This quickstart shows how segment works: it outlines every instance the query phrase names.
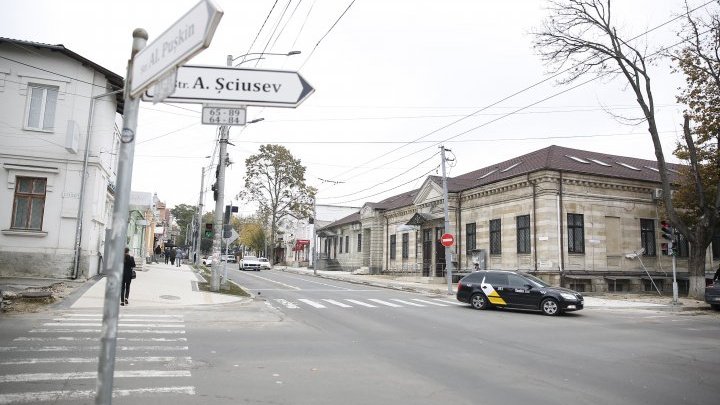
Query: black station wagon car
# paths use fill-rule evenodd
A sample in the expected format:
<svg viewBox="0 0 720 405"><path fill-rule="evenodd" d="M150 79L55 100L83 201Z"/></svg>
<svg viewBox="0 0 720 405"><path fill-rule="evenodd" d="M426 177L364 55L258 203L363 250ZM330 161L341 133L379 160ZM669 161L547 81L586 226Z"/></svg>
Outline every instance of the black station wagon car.
<svg viewBox="0 0 720 405"><path fill-rule="evenodd" d="M459 301L469 303L474 309L485 309L489 307L502 307L541 311L546 315L557 315L567 311L574 311L583 309L584 299L580 293L568 289L551 286L542 280L529 274L511 271L504 271L489 270L474 272L464 277L459 281L456 296Z"/></svg>

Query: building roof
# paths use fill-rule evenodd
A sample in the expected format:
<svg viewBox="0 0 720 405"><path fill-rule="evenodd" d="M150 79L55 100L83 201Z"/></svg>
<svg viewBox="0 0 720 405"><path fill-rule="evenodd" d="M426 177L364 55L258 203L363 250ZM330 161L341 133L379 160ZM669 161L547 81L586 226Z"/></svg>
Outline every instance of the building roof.
<svg viewBox="0 0 720 405"><path fill-rule="evenodd" d="M543 170L550 170L623 179L645 181L657 183L661 182L658 166L656 160L648 160L594 152L552 145L548 147L499 163L452 178L448 178L448 191L457 192L489 184L510 178ZM667 163L667 167L670 172L671 180L677 180L682 165Z"/></svg>
<svg viewBox="0 0 720 405"><path fill-rule="evenodd" d="M118 75L107 69L72 51L66 48L62 44L53 45L36 42L26 41L8 38L0 37L0 44L5 43L13 44L23 47L31 47L59 52L103 74L113 86L114 90L118 90L124 88L124 80L122 76ZM117 107L117 111L120 115L123 113L124 103L123 93L121 92L116 95Z"/></svg>
<svg viewBox="0 0 720 405"><path fill-rule="evenodd" d="M330 223L318 229L318 231L326 228L331 228L348 224L355 222L360 222L360 212L358 211L347 216Z"/></svg>

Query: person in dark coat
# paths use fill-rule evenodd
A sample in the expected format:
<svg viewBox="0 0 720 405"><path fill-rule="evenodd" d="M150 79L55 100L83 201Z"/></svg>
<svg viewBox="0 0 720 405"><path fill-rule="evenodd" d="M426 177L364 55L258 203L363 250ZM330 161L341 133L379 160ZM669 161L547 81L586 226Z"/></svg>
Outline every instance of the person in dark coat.
<svg viewBox="0 0 720 405"><path fill-rule="evenodd" d="M123 270L121 287L120 304L121 306L128 305L128 301L133 269L136 265L134 258L129 253L129 248L125 247L124 265Z"/></svg>
<svg viewBox="0 0 720 405"><path fill-rule="evenodd" d="M715 282L720 282L720 266L718 266L718 268L714 275L713 280Z"/></svg>
<svg viewBox="0 0 720 405"><path fill-rule="evenodd" d="M172 248L170 250L170 263L171 265L175 265L176 255L176 249Z"/></svg>
<svg viewBox="0 0 720 405"><path fill-rule="evenodd" d="M164 254L165 264L167 264L169 263L170 255L170 248L166 247L165 250Z"/></svg>

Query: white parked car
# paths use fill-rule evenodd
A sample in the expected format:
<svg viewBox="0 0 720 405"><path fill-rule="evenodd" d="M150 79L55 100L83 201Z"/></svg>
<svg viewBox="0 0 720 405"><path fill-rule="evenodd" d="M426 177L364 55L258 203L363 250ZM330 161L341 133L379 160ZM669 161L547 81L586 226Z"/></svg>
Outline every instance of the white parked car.
<svg viewBox="0 0 720 405"><path fill-rule="evenodd" d="M270 264L268 259L263 257L258 258L258 260L261 264L261 269L265 269L270 270L271 268L271 264Z"/></svg>
<svg viewBox="0 0 720 405"><path fill-rule="evenodd" d="M236 257L235 255L221 255L221 261L225 261L228 263L235 263L237 262Z"/></svg>
<svg viewBox="0 0 720 405"><path fill-rule="evenodd" d="M260 271L262 267L261 263L256 256L244 256L239 263L239 270L255 270Z"/></svg>
<svg viewBox="0 0 720 405"><path fill-rule="evenodd" d="M213 258L210 256L206 257L203 257L202 260L202 264L207 266L211 266L212 264Z"/></svg>

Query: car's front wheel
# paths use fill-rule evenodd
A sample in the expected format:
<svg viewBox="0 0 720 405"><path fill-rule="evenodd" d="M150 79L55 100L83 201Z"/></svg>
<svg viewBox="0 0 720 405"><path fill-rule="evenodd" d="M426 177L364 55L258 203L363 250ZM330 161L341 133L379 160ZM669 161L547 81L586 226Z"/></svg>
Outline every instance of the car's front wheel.
<svg viewBox="0 0 720 405"><path fill-rule="evenodd" d="M560 308L558 303L555 299L551 298L545 298L541 303L540 307L544 315L553 316L560 314Z"/></svg>
<svg viewBox="0 0 720 405"><path fill-rule="evenodd" d="M711 306L714 310L719 311L720 311L720 304L711 304Z"/></svg>
<svg viewBox="0 0 720 405"><path fill-rule="evenodd" d="M484 294L480 293L476 293L471 296L470 301L472 308L480 310L487 309L488 305L487 299Z"/></svg>

